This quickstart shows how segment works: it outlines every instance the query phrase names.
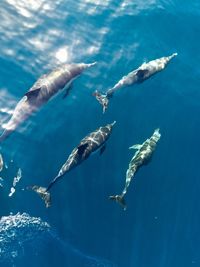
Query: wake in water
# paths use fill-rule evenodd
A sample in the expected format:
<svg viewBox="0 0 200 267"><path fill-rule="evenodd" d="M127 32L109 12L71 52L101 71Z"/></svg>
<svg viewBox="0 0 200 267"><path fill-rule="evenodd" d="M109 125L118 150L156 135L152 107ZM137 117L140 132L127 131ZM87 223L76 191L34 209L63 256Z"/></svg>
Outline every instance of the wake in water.
<svg viewBox="0 0 200 267"><path fill-rule="evenodd" d="M63 263L70 263L71 266L76 267L115 267L117 266L110 262L109 261L86 255L68 243L60 239L47 222L43 222L40 218L36 217L32 217L25 213L18 213L15 215L3 216L0 221L0 265L4 264L5 267L8 264L12 264L12 266L21 266L21 264L25 262L27 265L27 259L28 257L29 267L39 265L37 266L41 266L40 260L42 255L43 247L46 246L54 253L50 253L49 260L51 262L51 257L57 259L61 259ZM48 262L45 257L45 262L42 263L48 264Z"/></svg>
<svg viewBox="0 0 200 267"><path fill-rule="evenodd" d="M85 254L81 251L74 247L68 242L66 242L62 240L57 236L55 234L55 237L54 237L60 244L65 253L67 252L70 253L72 258L70 260L73 258L74 261L72 261L73 263L73 267L113 267L117 267L117 265L107 260L93 256L87 255ZM71 261L70 262L71 264Z"/></svg>
<svg viewBox="0 0 200 267"><path fill-rule="evenodd" d="M15 215L3 216L0 221L0 263L6 261L13 261L15 257L23 256L26 243L31 242L36 239L41 239L45 233L49 233L50 227L48 223L44 222L39 218L35 217L31 217L25 213L18 213Z"/></svg>
<svg viewBox="0 0 200 267"><path fill-rule="evenodd" d="M87 255L82 252L68 243L69 242L65 242L56 236L55 237L55 238L59 243L61 247L65 254L67 253L69 258L69 254L70 256L70 263L73 264L73 267L117 267L117 265L108 260L107 260L93 256Z"/></svg>

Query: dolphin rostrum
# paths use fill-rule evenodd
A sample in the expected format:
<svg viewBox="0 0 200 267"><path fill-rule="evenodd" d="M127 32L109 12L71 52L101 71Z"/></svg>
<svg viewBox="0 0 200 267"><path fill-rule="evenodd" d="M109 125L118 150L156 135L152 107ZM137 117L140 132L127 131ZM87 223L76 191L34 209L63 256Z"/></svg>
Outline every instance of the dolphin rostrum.
<svg viewBox="0 0 200 267"><path fill-rule="evenodd" d="M137 150L130 162L129 167L126 173L126 179L125 186L121 194L119 195L110 196L109 198L116 201L117 202L122 206L125 211L126 209L126 204L124 198L126 194L131 181L140 167L144 165L148 164L152 157L154 151L159 140L161 136L160 132L159 134L159 129L156 129L151 137L148 139L142 144L133 145L133 146L128 149L135 149Z"/></svg>
<svg viewBox="0 0 200 267"><path fill-rule="evenodd" d="M170 56L157 59L144 63L138 68L129 73L121 79L111 88L107 90L104 94L99 92L96 90L93 94L96 98L98 102L102 105L103 109L103 113L105 112L108 106L110 98L112 97L115 92L116 91L124 87L134 85L132 84L140 83L149 78L153 75L160 71L164 69L170 61L170 60L176 56L177 56L177 53L175 53Z"/></svg>
<svg viewBox="0 0 200 267"><path fill-rule="evenodd" d="M86 69L96 64L95 62L90 64L81 63L73 64L63 64L52 71L51 72L40 77L18 103L15 108L14 112L10 120L3 127L4 131L0 137L0 142L2 141L14 131L18 126L20 124L27 119L30 115L36 111L59 91L65 88L67 91L66 96L69 91L71 83L75 79Z"/></svg>
<svg viewBox="0 0 200 267"><path fill-rule="evenodd" d="M94 152L99 149L100 149L100 154L102 154L105 149L105 144L108 139L110 136L113 127L116 122L114 120L114 122L103 127L98 128L98 129L91 133L81 140L81 141L77 147L73 149L67 160L64 164L59 171L57 175L50 183L47 188L34 185L35 186L28 187L28 189L31 189L37 192L40 196L45 202L46 207L50 207L51 203L51 199L49 190L52 188L55 183L59 180L68 172L80 164L85 160Z"/></svg>

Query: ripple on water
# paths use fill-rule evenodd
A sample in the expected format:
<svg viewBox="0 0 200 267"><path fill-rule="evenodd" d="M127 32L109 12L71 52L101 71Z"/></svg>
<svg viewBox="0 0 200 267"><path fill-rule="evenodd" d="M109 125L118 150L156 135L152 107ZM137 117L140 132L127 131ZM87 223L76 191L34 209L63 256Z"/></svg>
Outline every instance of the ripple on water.
<svg viewBox="0 0 200 267"><path fill-rule="evenodd" d="M116 267L116 265L109 261L99 258L85 254L79 250L74 247L69 243L60 239L47 222L43 222L40 217L32 217L26 213L18 213L15 215L11 214L8 216L3 216L0 220L0 263L10 263L14 264L20 259L22 259L27 256L26 252L27 253L31 245L31 249L33 252L35 257L42 249L42 245L46 243L49 247L53 240L58 253L54 255L61 257L64 262L64 256L69 260L76 266L93 267ZM29 260L31 255L32 258L33 254L30 253ZM36 259L36 262L40 263Z"/></svg>
<svg viewBox="0 0 200 267"><path fill-rule="evenodd" d="M45 233L48 233L50 229L50 225L48 223L44 222L39 218L35 217L31 217L25 213L18 213L15 215L3 216L0 221L0 262L7 260L11 260L16 257L23 256L25 243L29 242L34 240L43 238Z"/></svg>

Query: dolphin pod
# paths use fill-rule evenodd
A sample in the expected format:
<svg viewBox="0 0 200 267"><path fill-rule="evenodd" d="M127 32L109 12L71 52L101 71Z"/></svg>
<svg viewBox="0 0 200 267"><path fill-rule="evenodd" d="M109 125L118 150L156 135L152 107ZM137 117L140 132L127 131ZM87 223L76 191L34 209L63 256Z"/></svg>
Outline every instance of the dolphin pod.
<svg viewBox="0 0 200 267"><path fill-rule="evenodd" d="M5 139L24 121L33 113L36 111L43 105L47 102L56 94L61 90L66 88L67 92L66 94L69 92L70 86L73 80L77 78L84 70L96 64L96 62L89 64L82 63L72 64L64 64L58 67L49 73L44 75L40 77L18 103L15 108L14 112L10 120L5 124L3 128L5 129L3 133L0 137L0 143Z"/></svg>
<svg viewBox="0 0 200 267"><path fill-rule="evenodd" d="M88 64L83 63L71 64L64 64L58 67L49 73L42 76L37 80L26 94L22 98L18 103L11 118L4 126L5 130L0 137L0 142L6 139L12 132L16 130L19 125L46 103L55 95L60 91L66 89L64 97L68 96L73 81L86 69L96 64L96 62ZM112 129L116 122L115 122L99 128L82 139L77 147L74 148L66 161L61 168L56 176L52 180L47 187L45 187L34 185L26 188L36 192L42 199L44 201L47 208L51 206L51 196L50 191L54 185L70 171L84 161L92 154L98 150L100 150L100 155L104 152L107 141L111 135ZM104 114L108 106L109 101L115 92L127 86L133 85L137 83L141 83L155 74L163 70L174 57L178 55L175 53L170 56L157 59L144 63L139 67L120 79L113 87L107 90L105 94L95 91L93 94L101 105L102 105ZM151 137L146 140L143 144L130 147L130 149L137 149L129 164L126 174L126 179L124 189L120 195L113 195L108 198L114 200L122 206L124 210L126 209L125 196L133 178L140 167L147 164L150 160L161 136L159 129L156 129ZM0 172L3 167L3 159L0 153Z"/></svg>
<svg viewBox="0 0 200 267"><path fill-rule="evenodd" d="M112 88L108 89L106 93L105 94L101 93L96 90L93 94L96 98L98 102L102 105L103 109L103 113L107 110L110 98L112 97L114 93L124 87L134 85L132 84L140 83L144 81L152 76L157 73L163 70L171 60L173 58L178 55L175 53L170 56L157 59L144 63L138 68L129 73L117 82Z"/></svg>
<svg viewBox="0 0 200 267"><path fill-rule="evenodd" d="M152 156L158 142L161 136L159 129L156 129L151 137L146 140L143 144L138 144L131 147L128 149L136 149L136 152L130 162L129 165L128 169L126 173L126 179L125 186L121 194L119 195L110 196L109 198L116 201L117 202L122 206L125 211L126 207L126 204L124 198L126 194L131 181L140 167L144 165L148 164L151 159Z"/></svg>
<svg viewBox="0 0 200 267"><path fill-rule="evenodd" d="M43 187L37 186L36 185L28 187L28 189L31 189L38 193L45 202L46 208L50 207L51 203L51 199L49 190L53 187L55 183L59 181L65 174L80 164L85 160L94 152L100 149L100 154L104 153L105 148L105 144L108 139L109 138L112 131L112 129L116 122L114 120L114 122L103 127L99 128L82 139L78 146L73 149L67 160L64 164L59 171L57 176L51 181L47 188Z"/></svg>

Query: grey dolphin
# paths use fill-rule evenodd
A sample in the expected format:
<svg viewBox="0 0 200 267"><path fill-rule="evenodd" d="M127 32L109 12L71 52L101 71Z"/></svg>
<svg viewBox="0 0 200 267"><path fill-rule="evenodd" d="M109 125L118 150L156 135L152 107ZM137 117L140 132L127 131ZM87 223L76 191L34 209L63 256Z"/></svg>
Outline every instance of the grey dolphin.
<svg viewBox="0 0 200 267"><path fill-rule="evenodd" d="M102 105L103 109L103 113L105 112L107 108L109 103L109 99L113 96L114 93L124 87L134 85L132 84L140 83L144 81L152 76L157 73L163 70L167 65L170 61L170 60L176 56L177 56L177 53L175 53L170 56L164 57L150 61L146 63L144 63L138 68L129 73L121 79L111 88L107 90L104 94L99 92L96 90L93 94L96 98L98 102Z"/></svg>
<svg viewBox="0 0 200 267"><path fill-rule="evenodd" d="M89 64L82 63L72 64L63 64L52 71L51 72L40 77L18 103L15 108L14 112L10 120L4 125L4 129L5 129L3 133L0 137L0 143L8 136L24 121L33 113L36 111L57 93L64 88L68 89L73 80L77 78L84 70L96 64L96 62Z"/></svg>
<svg viewBox="0 0 200 267"><path fill-rule="evenodd" d="M61 179L65 174L80 164L85 160L94 152L100 149L100 154L102 154L105 149L105 144L108 139L110 136L113 127L116 122L114 120L114 122L103 127L98 128L98 129L91 133L81 140L81 141L77 147L73 149L67 160L64 164L59 171L57 175L50 183L47 188L43 187L37 186L36 185L28 187L28 189L31 189L37 192L45 202L46 206L46 207L50 207L51 203L50 193L49 191L57 181Z"/></svg>
<svg viewBox="0 0 200 267"><path fill-rule="evenodd" d="M2 155L0 153L0 173L2 171L3 167L4 164Z"/></svg>
<svg viewBox="0 0 200 267"><path fill-rule="evenodd" d="M129 167L126 173L126 179L125 186L121 194L119 195L110 196L109 198L116 201L117 202L124 208L125 211L126 207L126 204L124 198L126 194L131 181L140 167L144 165L148 164L151 159L152 156L158 142L161 136L159 129L156 129L151 137L144 142L143 144L139 145L138 144L131 147L128 149L135 149L137 150L130 162Z"/></svg>

